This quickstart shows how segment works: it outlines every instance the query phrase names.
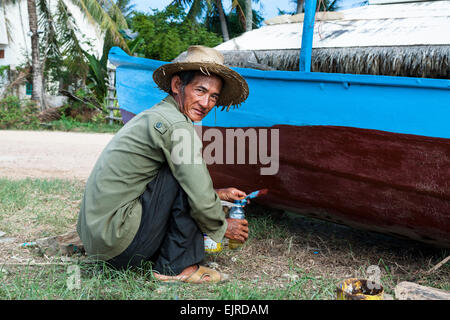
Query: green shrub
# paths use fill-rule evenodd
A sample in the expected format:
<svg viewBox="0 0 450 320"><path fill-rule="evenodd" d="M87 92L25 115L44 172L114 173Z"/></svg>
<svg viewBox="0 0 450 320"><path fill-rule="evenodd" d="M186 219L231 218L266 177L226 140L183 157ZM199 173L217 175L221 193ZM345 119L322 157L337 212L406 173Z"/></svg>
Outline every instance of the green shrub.
<svg viewBox="0 0 450 320"><path fill-rule="evenodd" d="M139 45L136 51L137 54L148 58L166 61L171 61L191 45L204 45L210 47L214 47L222 42L222 38L216 34L207 30L204 26L187 18L187 14L181 5L171 5L161 11L153 10L153 14L147 14L139 12L135 13L132 19L132 29L139 33L138 37L129 44L129 46Z"/></svg>
<svg viewBox="0 0 450 320"><path fill-rule="evenodd" d="M32 101L21 101L18 97L14 96L8 96L0 100L0 129L34 129L38 127L40 122L37 115L38 115L39 110L36 104Z"/></svg>
<svg viewBox="0 0 450 320"><path fill-rule="evenodd" d="M87 122L81 122L71 117L67 117L63 114L59 120L48 122L52 130L62 131L85 132L108 133L115 133L119 131L123 125L122 123L118 123L116 122L109 126L109 122L102 113L98 113L91 121Z"/></svg>

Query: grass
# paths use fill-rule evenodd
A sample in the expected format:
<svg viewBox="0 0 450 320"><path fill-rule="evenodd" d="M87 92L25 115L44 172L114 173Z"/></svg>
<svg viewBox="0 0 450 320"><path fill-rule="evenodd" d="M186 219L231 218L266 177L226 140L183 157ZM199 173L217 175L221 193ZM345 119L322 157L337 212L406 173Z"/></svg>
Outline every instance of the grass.
<svg viewBox="0 0 450 320"><path fill-rule="evenodd" d="M30 125L22 125L10 128L7 130L35 130L40 131L44 130L55 131L74 132L91 133L117 133L124 125L117 122L115 122L112 124L100 122L82 122L74 120L70 118L66 118L58 120L52 121L47 123L43 123Z"/></svg>
<svg viewBox="0 0 450 320"><path fill-rule="evenodd" d="M45 237L54 234L62 233L72 225L76 223L76 212L78 208L82 193L82 183L77 181L61 180L28 179L15 181L11 181L6 179L0 179L0 230L15 236L19 236L26 241L30 241L35 237Z"/></svg>
<svg viewBox="0 0 450 320"><path fill-rule="evenodd" d="M81 122L68 118L63 117L62 119L50 122L45 125L45 129L51 130L62 131L82 132L105 133L115 133L119 131L124 125L116 121L111 124L107 123L99 122Z"/></svg>
<svg viewBox="0 0 450 320"><path fill-rule="evenodd" d="M386 293L393 295L395 286L401 281L409 281L450 291L450 264L448 263L433 273L426 272L450 254L448 250L431 247L415 242L352 229L342 226L266 208L253 203L246 209L251 230L250 237L242 249L235 251L226 249L217 254L207 256L205 263L231 275L230 281L216 285L205 284L192 286L185 284L173 285L161 284L151 277L151 264L129 271L116 271L104 265L88 263L81 254L70 258L41 256L34 248L19 248L21 243L74 230L84 186L80 181L34 179L16 180L0 179L0 230L6 232L5 237L12 237L16 240L11 243L0 243L0 299L12 299L139 300L154 299L173 300L178 299L263 300L333 300L336 295L335 289L338 282L349 277L365 277L374 276L373 266Z"/></svg>
<svg viewBox="0 0 450 320"><path fill-rule="evenodd" d="M82 106L78 103L71 105L67 105L59 109L60 119L55 121L43 120L54 118L53 116L49 117L48 115L40 118L37 114L41 113L36 104L28 100L21 100L15 96L8 96L0 100L0 129L19 130L52 130L82 132L107 133L116 133L123 126L122 122L114 121L111 126L103 113L98 113L90 118L88 122L83 122L87 119L81 115L84 113L89 116L89 110L86 110L86 106ZM67 111L76 111L80 114L75 113L74 117L63 114ZM119 117L119 111L114 111L116 117Z"/></svg>

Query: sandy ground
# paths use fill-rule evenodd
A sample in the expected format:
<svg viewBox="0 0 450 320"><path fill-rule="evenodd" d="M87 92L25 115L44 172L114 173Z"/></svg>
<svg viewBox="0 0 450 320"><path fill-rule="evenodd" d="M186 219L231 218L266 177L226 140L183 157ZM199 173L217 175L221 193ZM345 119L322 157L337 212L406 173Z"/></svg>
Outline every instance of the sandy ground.
<svg viewBox="0 0 450 320"><path fill-rule="evenodd" d="M0 177L5 177L14 179L31 178L58 178L87 180L90 173L98 157L104 148L113 136L112 134L64 132L50 131L10 131L0 130Z"/></svg>
<svg viewBox="0 0 450 320"><path fill-rule="evenodd" d="M449 282L448 268L442 268L431 276L426 272L449 254L438 249L425 249L417 243L392 238L351 229L346 227L303 218L292 220L285 217L286 223L279 220L275 223L292 228L283 239L278 239L276 233L261 240L256 239L236 254L228 250L214 259L221 271L246 280L270 282L273 287L280 287L286 284L285 274L304 278L311 273L318 277L314 281L298 282L303 286L313 286L313 290L320 290L321 279L338 280L351 277L362 277L368 265L380 265L381 271L389 270L387 274L382 274L384 287L392 291L397 283L405 280L427 285L432 284L444 284ZM75 133L44 131L0 131L0 176L14 179L31 178L61 178L83 180L87 179L98 157L113 135L109 134ZM38 239L40 225L33 225L35 229L29 231L35 238L23 233L6 232L3 238L14 237L12 242L0 243L0 273L12 274L11 279L21 274L21 266L50 266L56 263L68 263L68 257L38 255L33 248L25 249L20 244ZM26 207L20 209L16 216L33 215L33 208ZM11 222L23 223L13 215ZM263 208L255 207L255 212L262 213Z"/></svg>

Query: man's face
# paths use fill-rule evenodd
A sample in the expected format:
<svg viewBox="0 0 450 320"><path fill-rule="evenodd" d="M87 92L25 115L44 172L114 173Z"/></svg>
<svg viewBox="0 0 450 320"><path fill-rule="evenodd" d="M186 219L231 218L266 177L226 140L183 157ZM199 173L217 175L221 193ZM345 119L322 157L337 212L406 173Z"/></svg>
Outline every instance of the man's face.
<svg viewBox="0 0 450 320"><path fill-rule="evenodd" d="M196 74L193 80L189 84L185 86L183 91L181 80L177 75L172 78L172 90L174 94L174 97L180 107L180 111L190 118L194 122L199 122L206 116L217 103L222 87L222 79L219 77L214 75L208 76L201 74Z"/></svg>

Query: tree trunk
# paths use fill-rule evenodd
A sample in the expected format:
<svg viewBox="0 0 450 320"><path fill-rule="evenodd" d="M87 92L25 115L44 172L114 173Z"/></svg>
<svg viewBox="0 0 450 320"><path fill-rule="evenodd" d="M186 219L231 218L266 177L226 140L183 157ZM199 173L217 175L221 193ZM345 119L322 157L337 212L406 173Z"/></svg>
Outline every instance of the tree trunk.
<svg viewBox="0 0 450 320"><path fill-rule="evenodd" d="M252 29L253 18L252 11L252 0L246 0L245 6L246 14L245 12L246 26L246 32L251 31Z"/></svg>
<svg viewBox="0 0 450 320"><path fill-rule="evenodd" d="M297 6L296 13L298 14L303 13L304 1L305 0L297 0Z"/></svg>
<svg viewBox="0 0 450 320"><path fill-rule="evenodd" d="M43 79L42 70L39 51L39 37L38 32L37 13L35 0L27 0L30 32L32 33L31 38L32 62L32 95L31 99L38 103L39 107L43 110L45 109L43 93Z"/></svg>
<svg viewBox="0 0 450 320"><path fill-rule="evenodd" d="M223 9L222 0L216 0L216 5L218 9L219 13L220 23L223 37L224 41L228 41L229 39L229 35L227 26L225 16Z"/></svg>

